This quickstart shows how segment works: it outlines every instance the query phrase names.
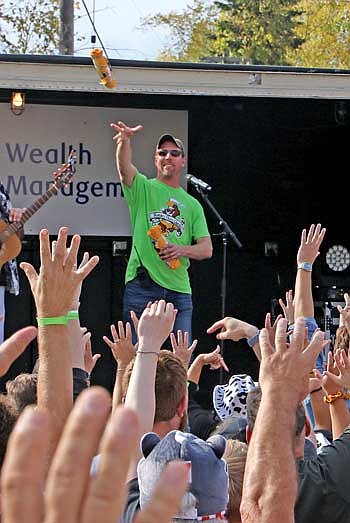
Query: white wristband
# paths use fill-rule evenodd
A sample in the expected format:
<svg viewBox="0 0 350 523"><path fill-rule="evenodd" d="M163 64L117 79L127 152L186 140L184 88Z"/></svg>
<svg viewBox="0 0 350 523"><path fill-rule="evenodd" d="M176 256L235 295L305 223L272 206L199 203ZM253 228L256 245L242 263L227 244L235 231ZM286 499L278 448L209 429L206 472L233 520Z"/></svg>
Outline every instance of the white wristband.
<svg viewBox="0 0 350 523"><path fill-rule="evenodd" d="M297 266L298 269L300 269L304 270L308 272L312 272L312 263L308 262L299 262Z"/></svg>

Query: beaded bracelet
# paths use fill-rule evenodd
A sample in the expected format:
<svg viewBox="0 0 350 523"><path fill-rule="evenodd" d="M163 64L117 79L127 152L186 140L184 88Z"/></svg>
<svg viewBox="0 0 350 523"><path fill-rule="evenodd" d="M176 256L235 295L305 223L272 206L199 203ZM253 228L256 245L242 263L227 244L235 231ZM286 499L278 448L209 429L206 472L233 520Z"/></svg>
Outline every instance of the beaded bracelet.
<svg viewBox="0 0 350 523"><path fill-rule="evenodd" d="M330 394L326 396L323 397L324 402L330 404L334 402L338 399L346 399L344 400L350 399L350 393L344 393L343 391L339 391L334 394Z"/></svg>

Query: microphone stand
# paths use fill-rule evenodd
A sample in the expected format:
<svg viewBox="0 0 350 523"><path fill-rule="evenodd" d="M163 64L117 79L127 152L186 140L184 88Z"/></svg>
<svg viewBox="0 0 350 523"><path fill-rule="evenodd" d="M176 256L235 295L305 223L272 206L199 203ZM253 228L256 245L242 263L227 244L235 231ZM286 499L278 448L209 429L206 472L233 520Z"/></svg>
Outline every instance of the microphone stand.
<svg viewBox="0 0 350 523"><path fill-rule="evenodd" d="M226 302L227 258L227 238L230 238L238 248L242 248L242 244L225 220L221 216L215 207L209 199L207 193L199 185L194 185L197 191L217 218L220 226L223 230L219 233L213 235L217 236L221 236L223 249L223 264L222 268L221 291L221 310L222 318L226 317ZM224 340L220 340L220 349L221 355L224 359L224 352L225 348L224 344ZM220 366L220 384L223 384L224 378L224 369Z"/></svg>

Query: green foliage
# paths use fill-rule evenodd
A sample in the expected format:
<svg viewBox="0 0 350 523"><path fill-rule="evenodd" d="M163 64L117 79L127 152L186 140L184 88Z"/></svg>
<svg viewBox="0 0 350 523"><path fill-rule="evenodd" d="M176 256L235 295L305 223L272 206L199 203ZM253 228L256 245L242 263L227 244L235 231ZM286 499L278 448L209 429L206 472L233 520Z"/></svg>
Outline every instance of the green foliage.
<svg viewBox="0 0 350 523"><path fill-rule="evenodd" d="M279 65L288 65L288 53L292 50L298 48L303 41L301 36L295 33L296 29L300 23L300 10L295 7L295 0L225 0L214 2L220 12L216 25L216 30L212 38L216 54L232 57L243 63Z"/></svg>
<svg viewBox="0 0 350 523"><path fill-rule="evenodd" d="M206 1L200 0L193 0L182 12L172 11L166 14L158 13L154 15L146 17L142 20L141 28L157 27L162 26L170 29L171 35L171 41L166 47L162 49L158 58L163 61L188 61L195 62L199 61L205 57L213 54L213 49L210 36L215 30L215 21L217 14L217 9L211 4Z"/></svg>
<svg viewBox="0 0 350 523"><path fill-rule="evenodd" d="M0 3L0 48L1 52L9 53L34 54L52 54L57 53L59 45L60 21L60 0L13 0ZM74 7L79 8L78 2Z"/></svg>
<svg viewBox="0 0 350 523"><path fill-rule="evenodd" d="M182 12L159 13L143 20L143 28L164 26L170 30L171 40L168 46L161 51L159 59L178 61L201 61L206 57L218 57L225 61L243 63L350 69L350 0L226 0L208 1L193 0Z"/></svg>
<svg viewBox="0 0 350 523"><path fill-rule="evenodd" d="M305 41L299 48L289 53L289 60L295 66L350 69L350 2L342 0L303 0L298 3L298 6L303 13L300 20L302 23L296 28L296 34Z"/></svg>

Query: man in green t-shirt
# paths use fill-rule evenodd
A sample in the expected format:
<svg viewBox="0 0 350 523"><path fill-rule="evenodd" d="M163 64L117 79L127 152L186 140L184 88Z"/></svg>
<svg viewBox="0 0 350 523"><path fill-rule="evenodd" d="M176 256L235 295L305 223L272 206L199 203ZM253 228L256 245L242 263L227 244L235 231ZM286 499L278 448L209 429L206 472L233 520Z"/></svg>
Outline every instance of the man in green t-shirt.
<svg viewBox="0 0 350 523"><path fill-rule="evenodd" d="M116 143L116 165L130 213L133 240L131 253L126 272L123 312L125 321L130 321L130 309L140 316L148 302L163 299L172 303L178 311L173 331L181 330L188 333L191 342L192 304L191 289L188 271L190 259L199 260L210 258L212 254L212 245L203 209L200 203L180 186L180 178L186 163L184 148L181 141L170 134L164 134L159 138L155 153L156 178L149 179L138 171L132 162L131 137L142 130L142 126L129 127L120 121L110 126L117 132L113 139Z"/></svg>

